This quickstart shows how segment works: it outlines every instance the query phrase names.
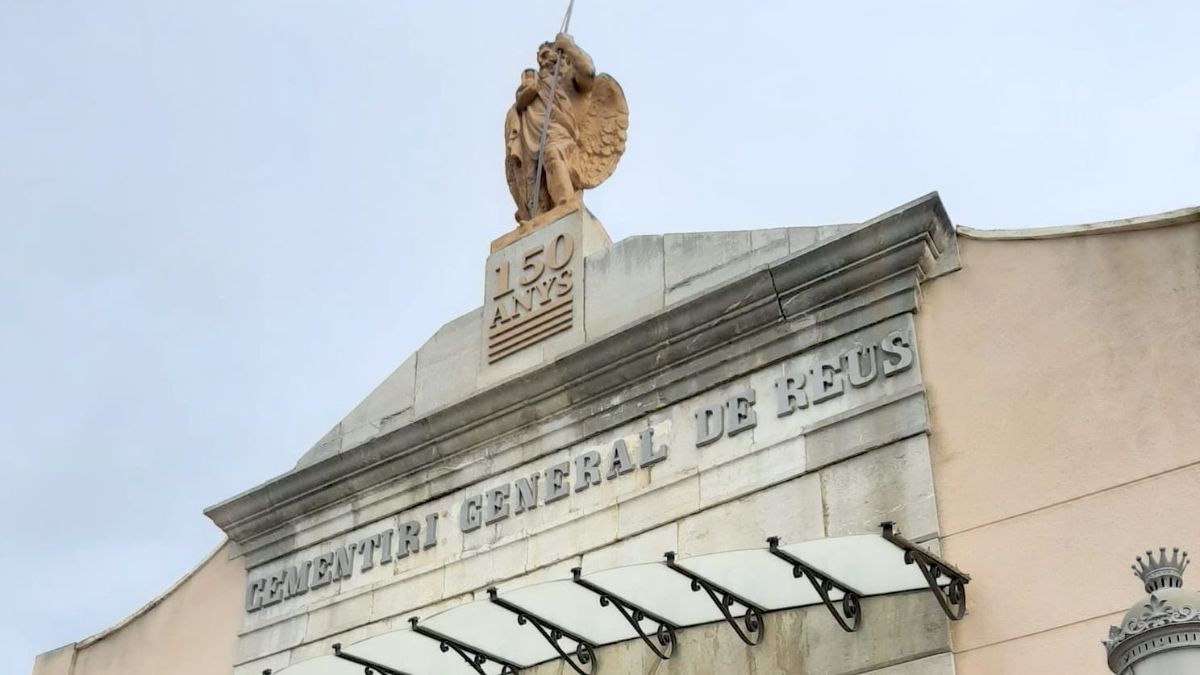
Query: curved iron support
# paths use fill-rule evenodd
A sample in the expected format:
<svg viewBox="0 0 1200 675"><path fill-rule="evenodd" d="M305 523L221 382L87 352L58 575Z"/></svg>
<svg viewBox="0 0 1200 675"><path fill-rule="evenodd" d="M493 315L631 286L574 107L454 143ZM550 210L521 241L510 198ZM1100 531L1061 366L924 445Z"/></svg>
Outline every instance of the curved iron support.
<svg viewBox="0 0 1200 675"><path fill-rule="evenodd" d="M500 675L517 675L520 667L499 657L451 638L438 632L418 625L419 618L413 616L409 621L414 632L439 642L439 648L444 654L453 651L467 663L479 675L489 675L482 667L491 661L501 666Z"/></svg>
<svg viewBox="0 0 1200 675"><path fill-rule="evenodd" d="M691 580L691 590L695 592L704 591L718 608L729 625L733 628L740 639L748 645L755 646L761 643L764 633L763 615L766 610L752 602L677 564L675 560L675 552L669 551L664 554L666 564L669 568ZM735 605L740 605L746 608L745 612L738 618L729 610Z"/></svg>
<svg viewBox="0 0 1200 675"><path fill-rule="evenodd" d="M498 596L497 589L493 587L487 590L491 602L516 615L519 625L531 624L542 635L545 640L574 671L580 675L591 675L596 665L595 645L581 637ZM565 639L575 643L574 649L566 650L558 643Z"/></svg>
<svg viewBox="0 0 1200 675"><path fill-rule="evenodd" d="M380 664L372 661L343 651L340 643L336 643L332 645L333 652L336 657L364 667L364 675L409 675L406 672ZM270 675L268 670L264 675Z"/></svg>
<svg viewBox="0 0 1200 675"><path fill-rule="evenodd" d="M905 551L904 558L906 564L916 564L924 577L930 590L947 617L954 621L960 620L965 616L967 600L965 586L971 580L970 576L931 553L919 547L901 536L891 520L881 523L883 538ZM948 579L947 588L943 590L938 581L942 576Z"/></svg>
<svg viewBox="0 0 1200 675"><path fill-rule="evenodd" d="M613 606L637 633L639 637L659 659L668 660L672 657L677 645L676 632L677 626L654 614L610 592L583 579L581 575L581 567L571 569L574 583L598 595L601 607ZM653 632L653 640L640 623L647 619L659 625Z"/></svg>
<svg viewBox="0 0 1200 675"><path fill-rule="evenodd" d="M802 560L779 548L780 537L771 537L767 539L771 554L792 565L792 573L795 578L807 577L823 603L843 630L847 632L855 632L861 619L861 593L831 576L809 565ZM840 612L828 595L835 588L843 593Z"/></svg>

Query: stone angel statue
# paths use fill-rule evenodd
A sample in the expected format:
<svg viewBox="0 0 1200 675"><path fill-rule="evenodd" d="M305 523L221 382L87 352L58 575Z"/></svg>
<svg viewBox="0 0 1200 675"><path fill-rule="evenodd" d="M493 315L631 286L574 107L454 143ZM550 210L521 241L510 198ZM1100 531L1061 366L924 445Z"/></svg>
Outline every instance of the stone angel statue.
<svg viewBox="0 0 1200 675"><path fill-rule="evenodd" d="M505 119L506 175L510 191L517 205L516 219L523 226L532 227L531 220L537 214L542 222L579 205L581 190L595 188L612 174L625 148L628 123L628 108L621 86L607 74L597 74L591 58L566 34L559 34L554 41L541 44L537 53L538 70L528 69L523 72L514 102ZM543 126L547 123L547 104L549 111L541 173L534 181ZM561 53L556 81L553 74ZM536 188L536 203L530 192Z"/></svg>

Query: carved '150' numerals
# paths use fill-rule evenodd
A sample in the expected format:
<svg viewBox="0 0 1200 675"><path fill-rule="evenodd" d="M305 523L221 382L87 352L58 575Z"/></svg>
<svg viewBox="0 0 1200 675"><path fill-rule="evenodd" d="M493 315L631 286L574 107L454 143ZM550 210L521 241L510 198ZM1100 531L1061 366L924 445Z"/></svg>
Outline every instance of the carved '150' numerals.
<svg viewBox="0 0 1200 675"><path fill-rule="evenodd" d="M521 272L517 281L520 287L526 287L539 281L548 269L553 272L561 270L570 263L574 250L573 240L568 234L564 233L556 236L549 246L539 245L530 249L523 254ZM494 269L495 281L493 299L498 299L513 291L510 281L510 263L504 260Z"/></svg>

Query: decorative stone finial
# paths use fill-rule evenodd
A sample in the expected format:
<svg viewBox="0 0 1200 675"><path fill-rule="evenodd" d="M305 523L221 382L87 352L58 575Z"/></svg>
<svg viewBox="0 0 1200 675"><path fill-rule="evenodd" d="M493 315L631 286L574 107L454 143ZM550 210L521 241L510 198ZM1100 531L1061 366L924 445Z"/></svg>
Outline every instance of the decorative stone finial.
<svg viewBox="0 0 1200 675"><path fill-rule="evenodd" d="M1134 573L1144 582L1146 592L1151 593L1164 588L1183 588L1182 576L1190 562L1187 551L1180 556L1180 548L1174 548L1172 558L1168 561L1165 547L1161 547L1159 556L1156 561L1152 551L1147 551L1145 562L1141 556L1136 557L1137 565L1132 566Z"/></svg>

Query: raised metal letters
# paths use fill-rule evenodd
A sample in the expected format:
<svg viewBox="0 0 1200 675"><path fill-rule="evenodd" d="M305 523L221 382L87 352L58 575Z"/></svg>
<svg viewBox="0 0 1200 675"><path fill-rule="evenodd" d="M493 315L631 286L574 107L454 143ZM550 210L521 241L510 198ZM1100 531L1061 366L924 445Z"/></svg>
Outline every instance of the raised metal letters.
<svg viewBox="0 0 1200 675"><path fill-rule="evenodd" d="M364 574L378 565L385 565L436 546L438 514L434 513L424 516L425 542L421 542L422 522L414 520L403 523L397 528L393 528L345 545L310 559L280 568L264 576L248 581L245 599L246 612L254 612L329 585L340 579L351 577L355 570L355 555L359 556L359 567ZM479 518L479 509L471 512L464 508L464 513L474 513L474 518Z"/></svg>
<svg viewBox="0 0 1200 675"><path fill-rule="evenodd" d="M727 434L732 437L744 431L754 428L757 424L757 416L753 409L756 399L754 389L749 389L730 398L726 403Z"/></svg>
<svg viewBox="0 0 1200 675"><path fill-rule="evenodd" d="M807 372L791 373L777 379L774 383L777 417L787 416L798 410L835 398L845 393L847 381L854 388L864 388L879 378L880 373L885 377L891 377L912 367L914 360L914 354L907 334L903 331L891 331L878 345L856 346L836 357L816 361Z"/></svg>
<svg viewBox="0 0 1200 675"><path fill-rule="evenodd" d="M481 495L473 495L464 500L459 515L460 529L466 533L508 517L510 496L515 492L517 504L511 511L514 515L537 507L539 476L544 477L546 488L543 503L550 504L566 498L573 492L582 492L607 480L612 481L637 469L645 469L667 459L669 451L667 444L654 445L654 428L645 428L638 433L638 465L633 465L626 439L618 439L613 444L611 453L607 455L608 465L605 473L604 458L598 450L587 450L575 456L573 460L557 463L528 478L519 478L513 483L491 487ZM574 484L569 478L574 470Z"/></svg>

